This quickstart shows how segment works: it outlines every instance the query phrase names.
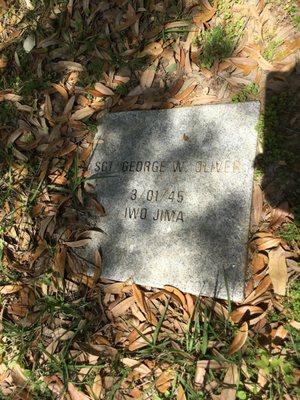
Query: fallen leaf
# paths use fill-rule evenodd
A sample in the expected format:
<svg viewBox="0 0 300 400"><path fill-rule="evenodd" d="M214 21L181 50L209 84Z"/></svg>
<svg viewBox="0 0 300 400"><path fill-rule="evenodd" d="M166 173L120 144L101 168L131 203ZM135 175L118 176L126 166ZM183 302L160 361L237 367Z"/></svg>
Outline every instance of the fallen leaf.
<svg viewBox="0 0 300 400"><path fill-rule="evenodd" d="M265 293L271 284L271 279L269 275L266 276L266 277L262 279L262 280L256 289L253 290L248 297L247 296L243 303L245 304L250 303L255 299Z"/></svg>
<svg viewBox="0 0 300 400"><path fill-rule="evenodd" d="M111 89L107 87L103 84L99 82L96 82L94 86L96 90L102 94L102 95L109 96L113 96L114 94L114 93Z"/></svg>
<svg viewBox="0 0 300 400"><path fill-rule="evenodd" d="M184 389L183 389L182 385L179 385L177 391L176 400L185 400L187 399L185 393Z"/></svg>
<svg viewBox="0 0 300 400"><path fill-rule="evenodd" d="M0 294L4 295L9 294L15 293L21 290L22 288L22 286L20 285L2 285L4 286L0 286Z"/></svg>
<svg viewBox="0 0 300 400"><path fill-rule="evenodd" d="M213 17L216 12L216 9L210 6L210 8L204 8L204 11L202 11L194 16L193 18L193 22L198 25L208 21Z"/></svg>
<svg viewBox="0 0 300 400"><path fill-rule="evenodd" d="M229 355L231 355L235 353L241 349L245 343L248 337L248 326L247 322L244 322L240 328L238 332L234 338L230 346L229 351Z"/></svg>
<svg viewBox="0 0 300 400"><path fill-rule="evenodd" d="M169 285L165 285L164 288L167 292L173 293L180 301L182 306L183 306L185 310L187 307L186 299L183 293L178 289L174 287Z"/></svg>
<svg viewBox="0 0 300 400"><path fill-rule="evenodd" d="M299 330L300 330L300 322L296 321L297 320L293 320L289 322L289 325L293 327L294 329Z"/></svg>
<svg viewBox="0 0 300 400"><path fill-rule="evenodd" d="M204 380L206 373L207 364L205 365L200 361L201 362L197 362L195 375L194 382L195 386L199 388L200 388L203 386Z"/></svg>
<svg viewBox="0 0 300 400"><path fill-rule="evenodd" d="M90 400L90 397L85 394L77 389L71 382L69 382L67 388L68 386L68 392L70 396L71 400Z"/></svg>
<svg viewBox="0 0 300 400"><path fill-rule="evenodd" d="M274 293L285 296L286 292L286 287L288 278L286 262L286 253L280 245L276 249L272 249L269 253L269 275L273 285Z"/></svg>
<svg viewBox="0 0 300 400"><path fill-rule="evenodd" d="M103 389L102 379L100 375L101 374L97 374L94 379L93 384L91 390L92 388L92 392L93 396L97 399L100 399L102 394L103 394L104 388Z"/></svg>
<svg viewBox="0 0 300 400"><path fill-rule="evenodd" d="M76 111L71 115L71 119L74 120L81 120L85 118L89 117L94 114L95 110L91 107L87 106L85 107L80 109Z"/></svg>
<svg viewBox="0 0 300 400"><path fill-rule="evenodd" d="M255 244L257 245L257 248L259 251L271 249L271 248L276 247L280 244L281 240L280 238L276 238L268 236L269 237L262 237L255 240Z"/></svg>
<svg viewBox="0 0 300 400"><path fill-rule="evenodd" d="M67 102L68 100L68 93L66 89L61 85L60 84L52 83L51 87L52 86Z"/></svg>
<svg viewBox="0 0 300 400"><path fill-rule="evenodd" d="M90 240L88 237L87 239L83 239L76 241L75 241L66 242L62 243L69 247L74 248L82 247L87 245L88 243L89 245Z"/></svg>
<svg viewBox="0 0 300 400"><path fill-rule="evenodd" d="M256 182L254 185L253 192L252 205L251 226L251 230L253 230L257 228L261 219L263 206L263 193L261 187Z"/></svg>
<svg viewBox="0 0 300 400"><path fill-rule="evenodd" d="M140 79L140 84L142 88L150 88L152 85L156 72L156 71L159 61L157 58L152 65L142 72Z"/></svg>
<svg viewBox="0 0 300 400"><path fill-rule="evenodd" d="M36 42L35 37L32 33L31 35L27 36L23 43L23 47L26 53L32 52L31 51L35 46Z"/></svg>
<svg viewBox="0 0 300 400"><path fill-rule="evenodd" d="M247 319L251 319L249 318L254 315L263 313L263 309L261 307L250 305L245 305L247 306L243 306L239 307L230 314L231 318L234 323L238 323L243 318L246 316Z"/></svg>
<svg viewBox="0 0 300 400"><path fill-rule="evenodd" d="M137 304L141 310L147 318L147 319L151 324L156 325L158 322L156 318L149 308L145 298L145 294L141 291L137 285L133 284L132 287L133 292L133 296Z"/></svg>
<svg viewBox="0 0 300 400"><path fill-rule="evenodd" d="M116 318L123 314L127 313L126 312L134 302L135 301L133 297L129 297L119 303L111 309L111 311L114 317Z"/></svg>
<svg viewBox="0 0 300 400"><path fill-rule="evenodd" d="M256 274L260 272L267 266L268 260L268 256L262 253L255 253L251 262L253 273Z"/></svg>
<svg viewBox="0 0 300 400"><path fill-rule="evenodd" d="M143 57L148 55L151 56L156 57L160 55L163 51L163 48L160 42L153 42L149 44L148 44L138 56L139 57Z"/></svg>
<svg viewBox="0 0 300 400"><path fill-rule="evenodd" d="M169 389L171 385L174 378L174 374L172 372L168 371L163 371L157 379L155 383L155 385L158 391L163 394Z"/></svg>
<svg viewBox="0 0 300 400"><path fill-rule="evenodd" d="M220 399L218 400L235 400L236 398L237 385L239 380L239 375L237 366L235 364L231 364L228 369L226 373L223 381L224 387L221 392Z"/></svg>

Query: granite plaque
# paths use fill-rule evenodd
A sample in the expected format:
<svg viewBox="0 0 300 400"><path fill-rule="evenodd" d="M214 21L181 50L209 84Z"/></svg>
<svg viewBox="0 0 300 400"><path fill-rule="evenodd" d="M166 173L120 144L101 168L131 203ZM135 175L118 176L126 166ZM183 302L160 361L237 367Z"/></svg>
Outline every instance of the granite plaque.
<svg viewBox="0 0 300 400"><path fill-rule="evenodd" d="M230 298L237 301L243 299L244 277L247 254L247 247L257 135L255 128L259 115L259 102L250 102L237 104L209 105L196 107L161 110L110 113L101 122L94 151L90 161L90 170L97 178L94 182L98 199L106 213L94 222L104 232L93 235L90 251L100 247L103 259L103 276L118 281L130 279L139 284L160 287L169 284L189 293L221 298Z"/></svg>

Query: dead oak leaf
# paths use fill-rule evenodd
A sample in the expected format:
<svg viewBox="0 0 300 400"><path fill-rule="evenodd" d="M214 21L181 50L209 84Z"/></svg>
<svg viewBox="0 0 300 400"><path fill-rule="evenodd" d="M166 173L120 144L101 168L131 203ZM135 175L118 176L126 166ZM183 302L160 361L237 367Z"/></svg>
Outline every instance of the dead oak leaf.
<svg viewBox="0 0 300 400"><path fill-rule="evenodd" d="M158 378L155 383L155 385L158 391L163 394L169 389L171 385L174 378L174 375L172 371L163 371Z"/></svg>
<svg viewBox="0 0 300 400"><path fill-rule="evenodd" d="M143 89L151 87L155 77L156 71L159 61L159 59L156 59L152 65L142 72L140 79L140 84Z"/></svg>
<svg viewBox="0 0 300 400"><path fill-rule="evenodd" d="M176 400L185 400L187 399L183 388L182 385L179 385L178 390L177 388L177 393Z"/></svg>
<svg viewBox="0 0 300 400"><path fill-rule="evenodd" d="M138 306L144 314L149 322L155 326L158 322L156 318L150 309L146 301L144 292L141 291L137 285L133 284L132 287L133 292L133 296Z"/></svg>
<svg viewBox="0 0 300 400"><path fill-rule="evenodd" d="M106 96L113 96L114 94L114 92L109 88L103 84L99 82L96 82L94 86L95 88L101 95Z"/></svg>
<svg viewBox="0 0 300 400"><path fill-rule="evenodd" d="M68 384L68 392L70 396L71 400L90 400L90 397L85 394L77 389L70 381Z"/></svg>
<svg viewBox="0 0 300 400"><path fill-rule="evenodd" d="M234 338L230 346L229 351L229 355L231 355L235 353L242 348L246 341L248 337L248 326L247 322L244 322L240 328L238 332Z"/></svg>
<svg viewBox="0 0 300 400"><path fill-rule="evenodd" d="M288 278L286 262L286 253L280 245L276 249L272 249L269 253L269 275L273 285L274 293L285 296L286 292L286 286Z"/></svg>
<svg viewBox="0 0 300 400"><path fill-rule="evenodd" d="M239 380L239 374L237 366L235 364L231 364L233 365L230 365L225 375L223 383L224 383L224 387L221 392L220 399L221 400L235 400L236 398L237 385Z"/></svg>
<svg viewBox="0 0 300 400"><path fill-rule="evenodd" d="M160 55L163 51L163 47L161 43L159 42L153 42L149 44L148 44L144 49L138 56L138 57L142 57L149 56L156 57Z"/></svg>

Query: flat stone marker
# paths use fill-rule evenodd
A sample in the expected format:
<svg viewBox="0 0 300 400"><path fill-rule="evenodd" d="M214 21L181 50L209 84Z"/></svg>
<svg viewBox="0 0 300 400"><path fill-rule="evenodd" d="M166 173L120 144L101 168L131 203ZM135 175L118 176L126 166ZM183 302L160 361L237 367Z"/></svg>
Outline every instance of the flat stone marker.
<svg viewBox="0 0 300 400"><path fill-rule="evenodd" d="M257 136L255 128L259 115L259 102L250 102L235 104L211 105L188 108L179 108L166 110L134 111L108 114L101 123L98 134L98 142L90 161L90 172L99 176L95 181L97 197L105 209L106 215L95 217L95 224L103 230L104 234L95 233L88 251L91 256L94 249L101 248L103 260L103 276L118 281L131 279L136 283L160 288L167 284L193 294L228 299L228 293L231 299L237 301L243 298L248 236Z"/></svg>

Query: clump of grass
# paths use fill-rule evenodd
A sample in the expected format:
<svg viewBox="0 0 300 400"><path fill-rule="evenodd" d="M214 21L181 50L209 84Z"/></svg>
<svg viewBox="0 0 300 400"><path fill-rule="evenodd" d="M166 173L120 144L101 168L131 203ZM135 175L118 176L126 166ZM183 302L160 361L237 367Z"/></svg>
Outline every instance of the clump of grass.
<svg viewBox="0 0 300 400"><path fill-rule="evenodd" d="M272 61L274 58L280 45L284 44L283 43L283 40L279 39L275 39L271 41L270 41L265 49L263 53L263 57L268 61Z"/></svg>
<svg viewBox="0 0 300 400"><path fill-rule="evenodd" d="M300 280L296 280L290 284L288 290L288 300L286 304L285 303L286 308L290 314L291 318L299 322L300 318Z"/></svg>
<svg viewBox="0 0 300 400"><path fill-rule="evenodd" d="M279 232L280 236L287 242L290 244L294 242L296 242L300 241L300 227L298 226L294 223L288 223L284 225Z"/></svg>
<svg viewBox="0 0 300 400"><path fill-rule="evenodd" d="M237 18L239 19L227 21L226 27L218 25L202 33L197 40L197 44L202 47L202 51L200 57L200 61L201 67L207 68L211 68L211 67L215 61L221 61L231 56L236 44L237 40L241 35L244 24L244 20L241 18Z"/></svg>
<svg viewBox="0 0 300 400"><path fill-rule="evenodd" d="M220 25L204 32L199 40L202 46L202 52L200 58L201 67L207 68L211 68L211 67L215 61L221 61L228 57L232 54L234 47L234 42L232 38L227 35L225 29Z"/></svg>
<svg viewBox="0 0 300 400"><path fill-rule="evenodd" d="M245 86L242 90L235 94L232 98L232 102L236 103L241 102L247 101L248 100L252 97L258 95L259 91L259 85L255 84L256 83L252 83L250 84Z"/></svg>

